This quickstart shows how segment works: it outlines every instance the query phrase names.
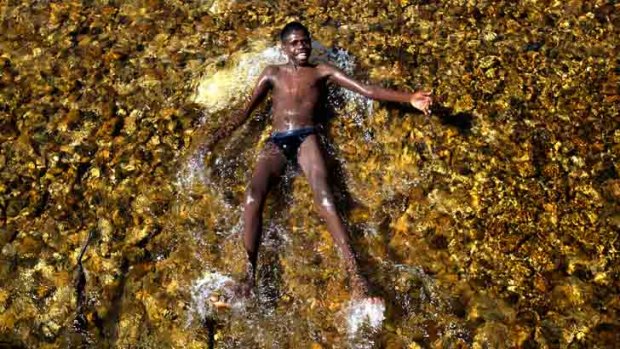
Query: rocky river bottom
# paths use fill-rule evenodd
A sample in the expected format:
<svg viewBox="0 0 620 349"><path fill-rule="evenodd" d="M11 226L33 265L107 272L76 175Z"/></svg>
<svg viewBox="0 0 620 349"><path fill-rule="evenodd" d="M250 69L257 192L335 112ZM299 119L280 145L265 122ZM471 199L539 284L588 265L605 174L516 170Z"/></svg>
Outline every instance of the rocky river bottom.
<svg viewBox="0 0 620 349"><path fill-rule="evenodd" d="M620 340L620 264L618 260L620 217L620 119L619 3L615 0L519 1L454 0L444 1L243 1L111 0L89 1L4 1L0 5L0 348L614 348ZM402 105L372 101L334 86L329 89L322 142L328 158L338 209L344 219L373 294L384 299L383 303L352 299L341 258L315 208L307 180L291 168L266 203L257 287L252 298L239 298L231 288L246 267L241 235L244 193L259 152L271 131L268 101L245 124L208 154L199 147L246 99L263 67L284 60L276 42L279 30L292 19L302 21L312 31L313 60L333 64L360 81L403 90L428 89L434 93L436 105L430 118ZM213 306L222 300L230 301L229 307Z"/></svg>

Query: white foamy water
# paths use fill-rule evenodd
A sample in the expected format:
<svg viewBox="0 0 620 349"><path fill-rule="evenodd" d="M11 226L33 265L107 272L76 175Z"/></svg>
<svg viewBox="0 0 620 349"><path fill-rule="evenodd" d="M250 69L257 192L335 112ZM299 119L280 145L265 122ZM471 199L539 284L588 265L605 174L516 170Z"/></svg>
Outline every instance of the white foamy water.
<svg viewBox="0 0 620 349"><path fill-rule="evenodd" d="M354 347L362 349L373 348L374 342L372 339L373 335L381 329L385 316L385 306L384 302L377 302L368 298L358 300L351 300L343 311L343 313L346 323L346 328L347 336L350 342L354 343Z"/></svg>
<svg viewBox="0 0 620 349"><path fill-rule="evenodd" d="M339 48L328 49L316 42L313 45L313 51L319 53L317 61L326 63L330 63L336 66L348 75L353 76L356 66L355 57L346 50ZM366 97L352 91L342 88L337 88L334 92L341 96L345 103L353 103L358 113L353 115L344 115L353 117L357 124L360 125L364 117L368 117L372 115L373 111L373 101Z"/></svg>
<svg viewBox="0 0 620 349"><path fill-rule="evenodd" d="M232 311L239 311L243 309L245 304L243 300L235 296L234 290L231 288L236 284L231 277L215 272L206 271L200 279L196 280L191 287L191 303L188 318L188 324L192 322L197 314L198 320L202 321L214 315L216 310L211 299L214 297L224 300L229 304Z"/></svg>
<svg viewBox="0 0 620 349"><path fill-rule="evenodd" d="M205 156L204 152L197 151L189 156L186 162L181 164L181 166L177 173L176 180L176 186L184 192L190 190L192 186L198 183L205 185L209 183L208 177L205 172L206 171L204 158Z"/></svg>
<svg viewBox="0 0 620 349"><path fill-rule="evenodd" d="M227 63L228 67L216 70L215 72L208 73L200 79L196 92L192 99L196 102L204 106L207 112L212 113L227 109L243 101L243 97L249 93L255 84L256 80L265 67L271 64L282 64L287 62L287 58L277 46L268 46L267 42L262 39L253 43L247 52L240 51L228 57L223 58Z"/></svg>

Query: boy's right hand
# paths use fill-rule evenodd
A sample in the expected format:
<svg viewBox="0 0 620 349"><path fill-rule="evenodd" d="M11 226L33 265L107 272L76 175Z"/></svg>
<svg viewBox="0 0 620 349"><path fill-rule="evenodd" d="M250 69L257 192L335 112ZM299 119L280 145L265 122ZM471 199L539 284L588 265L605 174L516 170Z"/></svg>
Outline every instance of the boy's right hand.
<svg viewBox="0 0 620 349"><path fill-rule="evenodd" d="M421 91L416 92L412 93L410 100L410 104L415 108L423 112L427 116L431 114L430 108L432 104L431 92Z"/></svg>

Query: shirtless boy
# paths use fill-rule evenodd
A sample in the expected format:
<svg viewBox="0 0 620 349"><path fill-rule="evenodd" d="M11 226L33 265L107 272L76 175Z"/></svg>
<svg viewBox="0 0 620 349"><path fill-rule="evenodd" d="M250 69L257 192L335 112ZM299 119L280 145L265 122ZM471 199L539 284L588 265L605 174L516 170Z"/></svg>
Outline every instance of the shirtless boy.
<svg viewBox="0 0 620 349"><path fill-rule="evenodd" d="M259 156L245 197L243 239L249 262L245 284L250 290L254 285L255 273L262 228L262 212L267 193L271 187L282 175L288 163L298 164L309 182L319 213L343 256L349 273L354 297L368 297L368 288L366 279L360 274L354 252L352 251L348 234L342 221L335 208L333 195L327 180L327 170L315 128L315 118L319 103L328 83L335 84L372 99L396 102L408 103L426 114L430 114L431 99L430 93L421 91L413 93L397 91L363 84L345 75L342 71L328 64L313 64L309 62L311 51L311 40L308 28L297 22L291 22L284 27L280 34L282 50L288 58L288 64L268 66L259 77L250 99L242 113L233 116L226 125L218 130L205 146L209 148L215 143L226 137L246 120L260 103L264 100L270 90L272 94L272 115L274 131Z"/></svg>

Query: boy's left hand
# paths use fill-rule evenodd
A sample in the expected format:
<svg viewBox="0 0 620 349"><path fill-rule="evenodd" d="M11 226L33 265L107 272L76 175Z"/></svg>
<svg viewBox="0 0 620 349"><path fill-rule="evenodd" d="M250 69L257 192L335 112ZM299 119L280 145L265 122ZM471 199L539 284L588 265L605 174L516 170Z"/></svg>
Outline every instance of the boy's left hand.
<svg viewBox="0 0 620 349"><path fill-rule="evenodd" d="M418 91L411 94L410 103L414 108L421 110L425 115L430 115L431 111L429 110L432 105L432 100L430 92L422 91Z"/></svg>

